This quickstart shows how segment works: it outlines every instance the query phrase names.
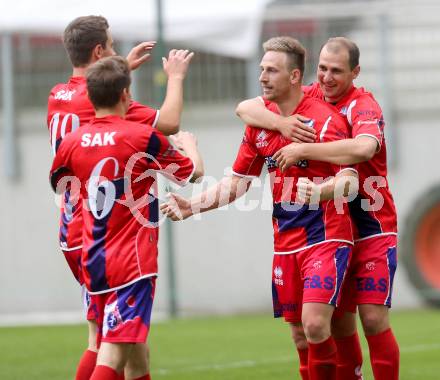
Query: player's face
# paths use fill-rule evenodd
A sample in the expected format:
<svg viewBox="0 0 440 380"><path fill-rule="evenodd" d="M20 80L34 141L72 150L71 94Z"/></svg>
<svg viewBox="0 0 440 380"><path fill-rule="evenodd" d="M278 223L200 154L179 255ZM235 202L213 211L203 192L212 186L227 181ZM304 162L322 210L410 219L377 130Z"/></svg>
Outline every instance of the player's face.
<svg viewBox="0 0 440 380"><path fill-rule="evenodd" d="M359 66L352 70L349 65L349 60L348 51L344 49L341 49L337 52L328 51L326 47L324 47L321 52L319 58L319 62L317 72L317 79L327 102L335 103L342 99L351 87L353 85L353 81L357 76L359 72Z"/></svg>
<svg viewBox="0 0 440 380"><path fill-rule="evenodd" d="M106 44L103 50L103 54L101 58L117 55L113 47L113 40L110 32L107 28L107 39Z"/></svg>
<svg viewBox="0 0 440 380"><path fill-rule="evenodd" d="M266 99L272 101L279 101L288 96L292 88L291 81L291 73L288 68L287 56L284 52L267 51L263 57L260 64L261 72L259 79L262 86L263 94Z"/></svg>

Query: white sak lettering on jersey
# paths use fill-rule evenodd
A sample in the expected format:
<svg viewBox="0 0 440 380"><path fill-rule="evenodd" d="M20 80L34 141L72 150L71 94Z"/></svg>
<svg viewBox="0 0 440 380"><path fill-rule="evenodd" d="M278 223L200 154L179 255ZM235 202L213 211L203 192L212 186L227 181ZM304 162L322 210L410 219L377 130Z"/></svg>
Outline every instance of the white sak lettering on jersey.
<svg viewBox="0 0 440 380"><path fill-rule="evenodd" d="M81 144L82 147L104 146L111 145L115 145L114 137L116 133L117 132L105 132L103 136L101 133L95 133L92 138L92 133L86 133L82 135Z"/></svg>
<svg viewBox="0 0 440 380"><path fill-rule="evenodd" d="M72 100L72 96L75 94L76 90L71 91L65 90L60 90L55 94L54 98L57 100L71 101Z"/></svg>

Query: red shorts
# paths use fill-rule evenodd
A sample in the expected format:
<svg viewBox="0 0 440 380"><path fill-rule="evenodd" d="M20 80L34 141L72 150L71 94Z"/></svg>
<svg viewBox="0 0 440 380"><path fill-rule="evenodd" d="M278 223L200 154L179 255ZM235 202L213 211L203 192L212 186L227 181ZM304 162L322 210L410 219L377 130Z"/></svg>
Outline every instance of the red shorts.
<svg viewBox="0 0 440 380"><path fill-rule="evenodd" d="M345 285L342 293L342 301L338 313L344 311L355 313L357 304L372 304L385 305L391 308L393 282L395 273L397 266L397 235L383 235L359 241L355 243L352 260Z"/></svg>
<svg viewBox="0 0 440 380"><path fill-rule="evenodd" d="M155 290L155 284L156 278L145 278L118 290L96 295L95 296L98 301L98 309L100 318L99 322L98 347L101 342L120 343L145 343L148 335L152 308Z"/></svg>
<svg viewBox="0 0 440 380"><path fill-rule="evenodd" d="M67 250L61 249L68 264L68 265L72 272L75 278L80 284L81 286L84 282L84 279L83 279L81 262L82 248L77 248L79 249Z"/></svg>
<svg viewBox="0 0 440 380"><path fill-rule="evenodd" d="M351 257L352 247L343 242L325 242L292 254L275 254L273 259L272 282L272 289L274 317L284 317L287 322L294 323L301 323L302 303L324 303L336 306L339 304L340 292Z"/></svg>

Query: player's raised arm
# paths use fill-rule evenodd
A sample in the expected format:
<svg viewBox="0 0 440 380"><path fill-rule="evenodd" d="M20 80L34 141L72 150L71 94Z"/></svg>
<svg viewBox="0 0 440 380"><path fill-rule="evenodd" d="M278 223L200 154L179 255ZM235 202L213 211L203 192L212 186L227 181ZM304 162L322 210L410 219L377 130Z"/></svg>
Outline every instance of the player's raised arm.
<svg viewBox="0 0 440 380"><path fill-rule="evenodd" d="M313 143L316 137L315 130L304 123L308 120L308 119L298 114L287 117L282 116L268 110L265 106L261 97L241 101L236 109L236 114L247 124L251 126L263 128L279 132L286 138L295 142Z"/></svg>
<svg viewBox="0 0 440 380"><path fill-rule="evenodd" d="M195 214L201 213L221 207L233 202L235 200L245 194L248 190L252 181L252 178L234 175L230 177L224 177L219 183L203 192L203 193L188 200L174 193L169 194L169 200L160 206L161 212L174 221L183 220Z"/></svg>
<svg viewBox="0 0 440 380"><path fill-rule="evenodd" d="M183 104L183 83L186 76L189 65L194 53L187 50L178 50L174 49L169 52L168 58L163 57L163 68L168 78L166 96L160 111L157 127L163 134L168 136L177 133L179 130Z"/></svg>

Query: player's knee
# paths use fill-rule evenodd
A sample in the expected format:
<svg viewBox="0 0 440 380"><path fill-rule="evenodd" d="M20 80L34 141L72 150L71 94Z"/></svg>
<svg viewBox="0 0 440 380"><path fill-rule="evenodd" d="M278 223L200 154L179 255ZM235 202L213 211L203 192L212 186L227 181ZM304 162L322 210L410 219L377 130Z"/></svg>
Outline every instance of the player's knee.
<svg viewBox="0 0 440 380"><path fill-rule="evenodd" d="M308 345L307 343L307 339L305 335L304 330L302 326L298 326L292 325L292 330L291 328L292 334L292 338L294 342L296 347L301 350L306 349Z"/></svg>
<svg viewBox="0 0 440 380"><path fill-rule="evenodd" d="M389 328L388 316L378 310L369 310L361 314L361 319L365 335L375 335L380 333L384 331Z"/></svg>
<svg viewBox="0 0 440 380"><path fill-rule="evenodd" d="M308 319L303 320L303 324L305 333L307 339L313 342L317 341L321 341L328 338L330 335L330 323L323 316L316 315L306 318Z"/></svg>

